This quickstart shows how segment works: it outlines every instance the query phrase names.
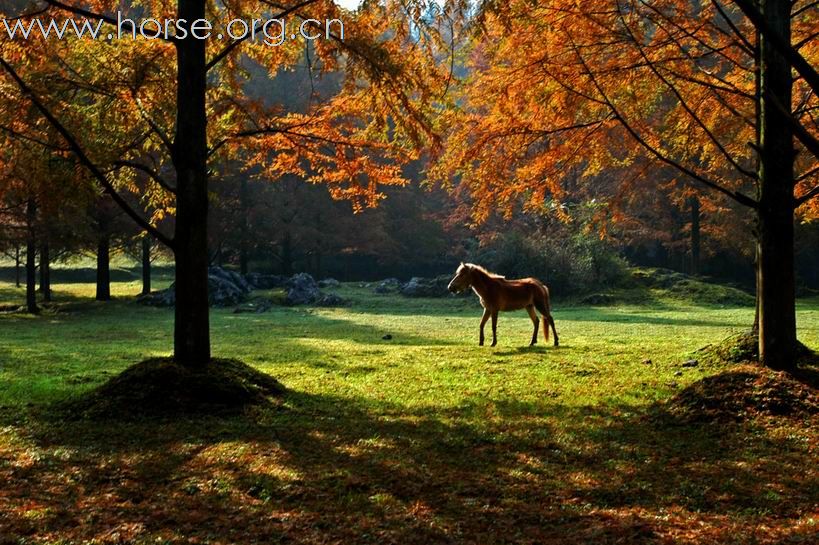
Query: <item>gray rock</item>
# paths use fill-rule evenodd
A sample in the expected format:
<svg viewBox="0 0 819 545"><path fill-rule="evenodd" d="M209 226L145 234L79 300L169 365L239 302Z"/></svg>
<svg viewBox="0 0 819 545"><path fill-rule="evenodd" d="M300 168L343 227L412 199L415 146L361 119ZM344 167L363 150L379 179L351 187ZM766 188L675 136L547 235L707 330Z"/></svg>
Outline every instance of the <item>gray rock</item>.
<svg viewBox="0 0 819 545"><path fill-rule="evenodd" d="M226 281L232 284L246 294L248 294L252 289L252 287L243 276L236 272L224 269L220 267L210 267L208 270L209 277L216 277Z"/></svg>
<svg viewBox="0 0 819 545"><path fill-rule="evenodd" d="M223 275L215 275L209 274L208 278L209 286L209 290L208 299L211 306L219 307L232 306L244 301L249 291L235 284L227 277Z"/></svg>
<svg viewBox="0 0 819 545"><path fill-rule="evenodd" d="M208 271L208 301L210 306L219 307L232 306L243 302L251 291L251 287L241 276L236 273L212 266ZM171 307L175 305L175 286L173 283L169 288L136 297L137 302L144 305L162 307Z"/></svg>
<svg viewBox="0 0 819 545"><path fill-rule="evenodd" d="M450 278L447 274L432 278L428 278L414 277L400 288L400 293L405 296L410 297L443 297L449 295L448 286Z"/></svg>
<svg viewBox="0 0 819 545"><path fill-rule="evenodd" d="M328 294L321 294L315 302L315 306L324 307L333 307L344 306L349 302L347 300L333 293Z"/></svg>
<svg viewBox="0 0 819 545"><path fill-rule="evenodd" d="M326 288L333 289L338 288L342 285L339 281L333 278L327 278L319 281L318 284L319 288L328 289Z"/></svg>
<svg viewBox="0 0 819 545"><path fill-rule="evenodd" d="M154 291L148 294L142 294L136 297L136 301L140 304L159 307L173 307L175 304L175 290L172 284L172 286L164 290Z"/></svg>
<svg viewBox="0 0 819 545"><path fill-rule="evenodd" d="M682 367L690 368L695 367L697 367L699 363L697 359L692 359L682 363Z"/></svg>
<svg viewBox="0 0 819 545"><path fill-rule="evenodd" d="M285 284L287 288L286 305L305 305L312 304L318 301L322 295L314 278L307 273L299 273L292 276Z"/></svg>
<svg viewBox="0 0 819 545"><path fill-rule="evenodd" d="M383 294L392 293L398 291L401 286L400 280L393 278L387 278L377 283L374 289L374 293Z"/></svg>
<svg viewBox="0 0 819 545"><path fill-rule="evenodd" d="M312 276L306 273L298 273L289 279L286 284L288 290L285 301L287 305L311 305L327 307L340 306L346 304L346 300L335 294L325 294L320 291L318 283L314 280Z"/></svg>

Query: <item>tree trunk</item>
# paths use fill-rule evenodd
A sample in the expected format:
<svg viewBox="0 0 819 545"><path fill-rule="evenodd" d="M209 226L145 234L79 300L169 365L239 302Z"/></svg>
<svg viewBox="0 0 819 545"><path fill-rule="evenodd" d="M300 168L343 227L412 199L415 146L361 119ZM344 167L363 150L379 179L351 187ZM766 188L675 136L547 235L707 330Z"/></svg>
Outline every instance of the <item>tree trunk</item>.
<svg viewBox="0 0 819 545"><path fill-rule="evenodd" d="M692 196L689 200L691 216L691 275L695 276L699 275L700 269L700 259L701 237L700 222L701 218L700 205L700 201L696 196Z"/></svg>
<svg viewBox="0 0 819 545"><path fill-rule="evenodd" d="M147 234L141 239L141 254L142 276L142 294L150 294L151 290L151 240Z"/></svg>
<svg viewBox="0 0 819 545"><path fill-rule="evenodd" d="M207 71L206 67L205 42L190 36L177 42L177 119L173 153L173 161L177 176L177 208L174 247L176 265L175 276L176 303L175 307L174 354L176 361L189 366L204 366L210 359L208 288L207 213L208 209L207 182L207 125L205 95ZM191 22L205 17L205 0L178 0L178 18L186 20L188 31Z"/></svg>
<svg viewBox="0 0 819 545"><path fill-rule="evenodd" d="M21 284L20 279L21 281L21 272L20 274L21 264L20 247L19 243L15 243L15 285L18 289Z"/></svg>
<svg viewBox="0 0 819 545"><path fill-rule="evenodd" d="M795 155L792 132L785 116L777 107L791 108L792 101L792 78L790 66L763 35L760 39L761 61L761 89L762 93L760 138L761 144L759 178L758 240L757 244L759 260L758 274L760 316L759 325L759 345L760 359L764 365L777 369L792 369L795 365L794 357L796 345L793 206L794 200L794 163ZM761 4L765 18L773 31L790 42L790 0L763 0Z"/></svg>
<svg viewBox="0 0 819 545"><path fill-rule="evenodd" d="M110 241L108 232L101 232L98 239L96 277L96 301L110 301Z"/></svg>
<svg viewBox="0 0 819 545"><path fill-rule="evenodd" d="M751 330L751 334L757 336L759 335L760 311L760 299L759 270L759 266L758 245L755 249L755 258L754 262L755 278L755 315Z"/></svg>
<svg viewBox="0 0 819 545"><path fill-rule="evenodd" d="M248 198L248 183L247 178L243 176L241 181L240 194L240 208L241 212L239 260L240 272L243 276L248 274L248 240L249 232L248 211L249 207Z"/></svg>
<svg viewBox="0 0 819 545"><path fill-rule="evenodd" d="M42 294L43 301L47 302L51 302L50 270L50 262L49 245L47 241L43 241L40 250L40 291Z"/></svg>
<svg viewBox="0 0 819 545"><path fill-rule="evenodd" d="M28 198L26 206L26 223L27 230L26 253L26 304L27 312L32 313L36 313L39 311L36 300L36 234L35 230L36 216L36 204L33 198Z"/></svg>

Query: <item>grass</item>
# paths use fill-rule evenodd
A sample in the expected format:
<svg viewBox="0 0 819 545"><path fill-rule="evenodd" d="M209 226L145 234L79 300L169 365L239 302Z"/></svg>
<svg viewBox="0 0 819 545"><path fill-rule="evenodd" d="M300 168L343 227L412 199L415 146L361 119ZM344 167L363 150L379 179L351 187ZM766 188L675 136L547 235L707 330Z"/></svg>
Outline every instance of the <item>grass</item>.
<svg viewBox="0 0 819 545"><path fill-rule="evenodd" d="M353 301L350 307L327 309L277 307L265 314L234 314L228 309L212 311L214 356L239 359L277 378L289 389L282 400L235 417L195 417L164 421L60 421L47 407L86 392L137 361L171 353L172 312L132 304L137 282L115 283L113 302L92 303L93 285L79 283L56 284L56 298L65 303L36 317L0 314L0 543L690 543L751 543L812 542L819 537L818 419L763 418L728 424L670 424L651 417L653 408L693 382L723 370L713 362L682 368L699 347L746 329L754 316L751 307L697 306L652 290L634 304L590 307L554 305L561 346L526 347L532 327L524 312L500 316L498 347L477 347L478 306L474 298L404 299L346 285L339 292ZM804 300L799 309L800 339L810 347L819 348L819 300ZM0 283L0 304L21 299L22 291Z"/></svg>

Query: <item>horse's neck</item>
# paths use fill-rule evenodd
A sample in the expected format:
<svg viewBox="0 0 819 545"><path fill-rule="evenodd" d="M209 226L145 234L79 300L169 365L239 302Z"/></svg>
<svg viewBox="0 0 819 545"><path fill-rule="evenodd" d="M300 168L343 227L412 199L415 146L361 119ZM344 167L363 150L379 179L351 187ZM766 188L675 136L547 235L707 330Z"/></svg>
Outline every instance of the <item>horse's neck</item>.
<svg viewBox="0 0 819 545"><path fill-rule="evenodd" d="M491 284L493 280L489 276L484 273L480 271L473 271L472 280L472 286L479 296L485 296L488 292Z"/></svg>

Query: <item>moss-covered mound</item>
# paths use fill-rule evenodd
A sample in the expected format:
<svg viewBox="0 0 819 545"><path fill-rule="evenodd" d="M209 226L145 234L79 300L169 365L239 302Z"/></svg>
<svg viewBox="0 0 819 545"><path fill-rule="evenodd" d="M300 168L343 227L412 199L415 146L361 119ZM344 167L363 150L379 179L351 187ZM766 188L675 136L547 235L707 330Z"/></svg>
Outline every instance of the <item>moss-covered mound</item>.
<svg viewBox="0 0 819 545"><path fill-rule="evenodd" d="M759 360L758 335L749 330L745 332L732 335L717 343L707 345L697 351L696 358L707 363L722 364L733 364L747 362L755 362ZM799 341L796 354L799 362L809 362L817 357L813 351Z"/></svg>
<svg viewBox="0 0 819 545"><path fill-rule="evenodd" d="M756 365L747 364L739 366L727 372L705 378L690 385L668 401L662 408L663 413L683 422L713 422L740 421L759 416L774 416L805 417L819 414L819 392L814 381L798 379L784 372L778 372Z"/></svg>
<svg viewBox="0 0 819 545"><path fill-rule="evenodd" d="M758 360L758 336L749 331L729 336L719 342L707 345L697 351L697 358L709 363L727 363L731 364L756 361Z"/></svg>
<svg viewBox="0 0 819 545"><path fill-rule="evenodd" d="M180 415L235 413L253 405L266 404L273 398L283 394L284 388L276 379L239 361L231 359L214 359L204 366L192 367L181 365L171 358L154 358L139 363L127 369L97 388L60 406L60 412L70 418L104 418L123 419L161 417L168 417Z"/></svg>
<svg viewBox="0 0 819 545"><path fill-rule="evenodd" d="M673 298L689 301L695 304L712 304L738 306L752 306L754 302L754 296L735 287L712 283L674 271L660 268L652 269L640 269L632 269L632 277L638 284L654 290L658 290Z"/></svg>

